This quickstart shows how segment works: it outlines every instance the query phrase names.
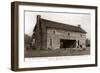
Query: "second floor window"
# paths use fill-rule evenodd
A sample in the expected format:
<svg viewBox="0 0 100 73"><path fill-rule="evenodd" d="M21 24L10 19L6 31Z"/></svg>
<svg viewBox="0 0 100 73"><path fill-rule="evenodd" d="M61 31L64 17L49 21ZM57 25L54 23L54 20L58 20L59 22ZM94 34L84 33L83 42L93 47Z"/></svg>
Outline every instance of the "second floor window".
<svg viewBox="0 0 100 73"><path fill-rule="evenodd" d="M82 33L80 36L82 37Z"/></svg>
<svg viewBox="0 0 100 73"><path fill-rule="evenodd" d="M70 33L68 33L68 36L70 36Z"/></svg>
<svg viewBox="0 0 100 73"><path fill-rule="evenodd" d="M55 30L53 32L55 35Z"/></svg>

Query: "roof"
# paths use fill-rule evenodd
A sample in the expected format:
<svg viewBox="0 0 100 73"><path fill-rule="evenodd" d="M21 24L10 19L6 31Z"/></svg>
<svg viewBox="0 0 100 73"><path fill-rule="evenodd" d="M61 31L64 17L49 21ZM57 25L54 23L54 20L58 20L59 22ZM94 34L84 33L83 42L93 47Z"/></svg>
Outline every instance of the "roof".
<svg viewBox="0 0 100 73"><path fill-rule="evenodd" d="M80 27L67 24L57 22L45 19L41 19L43 23L44 22L45 22L45 26L49 28L59 29L69 31L78 32L85 33L87 32Z"/></svg>
<svg viewBox="0 0 100 73"><path fill-rule="evenodd" d="M44 28L44 25L47 29L48 28L60 29L63 30L76 32L85 33L87 32L80 27L72 25L61 23L49 20L41 18L40 19L39 21L43 23L44 24L42 24ZM34 31L35 31L37 24L36 25L34 29Z"/></svg>

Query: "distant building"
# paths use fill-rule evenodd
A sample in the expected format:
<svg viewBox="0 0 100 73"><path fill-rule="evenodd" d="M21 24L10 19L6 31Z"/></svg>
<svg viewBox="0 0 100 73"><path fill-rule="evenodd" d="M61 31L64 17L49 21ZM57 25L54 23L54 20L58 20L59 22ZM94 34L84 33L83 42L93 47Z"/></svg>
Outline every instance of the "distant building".
<svg viewBox="0 0 100 73"><path fill-rule="evenodd" d="M41 18L41 16L39 15L37 15L37 20L36 25L33 31L34 32L33 36L34 34L35 42L35 48L40 49L55 49L70 48L82 48L86 47L86 31L82 29L80 25L79 26L75 26L67 24L57 22L48 20L46 19Z"/></svg>

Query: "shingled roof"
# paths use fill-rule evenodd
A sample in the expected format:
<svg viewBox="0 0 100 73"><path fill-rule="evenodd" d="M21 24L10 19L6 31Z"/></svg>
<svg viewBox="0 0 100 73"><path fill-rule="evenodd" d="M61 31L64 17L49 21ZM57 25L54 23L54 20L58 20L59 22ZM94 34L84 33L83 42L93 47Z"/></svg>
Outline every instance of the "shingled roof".
<svg viewBox="0 0 100 73"><path fill-rule="evenodd" d="M80 27L67 24L57 22L45 19L41 19L43 23L44 22L45 22L45 26L49 28L59 29L69 31L78 32L85 33L87 32Z"/></svg>
<svg viewBox="0 0 100 73"><path fill-rule="evenodd" d="M44 23L42 25L48 28L60 29L63 30L76 32L85 33L87 32L80 27L67 24L57 22L45 19L41 18L38 20L42 23ZM36 25L34 29L35 31L36 27Z"/></svg>

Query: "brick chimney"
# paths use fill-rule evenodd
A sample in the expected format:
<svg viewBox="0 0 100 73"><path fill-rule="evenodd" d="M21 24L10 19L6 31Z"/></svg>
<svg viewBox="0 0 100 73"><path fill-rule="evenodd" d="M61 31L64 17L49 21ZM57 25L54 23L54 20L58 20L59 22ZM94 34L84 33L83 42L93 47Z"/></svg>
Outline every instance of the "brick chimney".
<svg viewBox="0 0 100 73"><path fill-rule="evenodd" d="M78 27L80 28L81 26L79 23Z"/></svg>
<svg viewBox="0 0 100 73"><path fill-rule="evenodd" d="M37 15L36 18L36 24L33 30L33 33L36 29L38 25L39 28L40 23L41 15Z"/></svg>
<svg viewBox="0 0 100 73"><path fill-rule="evenodd" d="M40 22L41 15L37 15L37 24L41 23Z"/></svg>

